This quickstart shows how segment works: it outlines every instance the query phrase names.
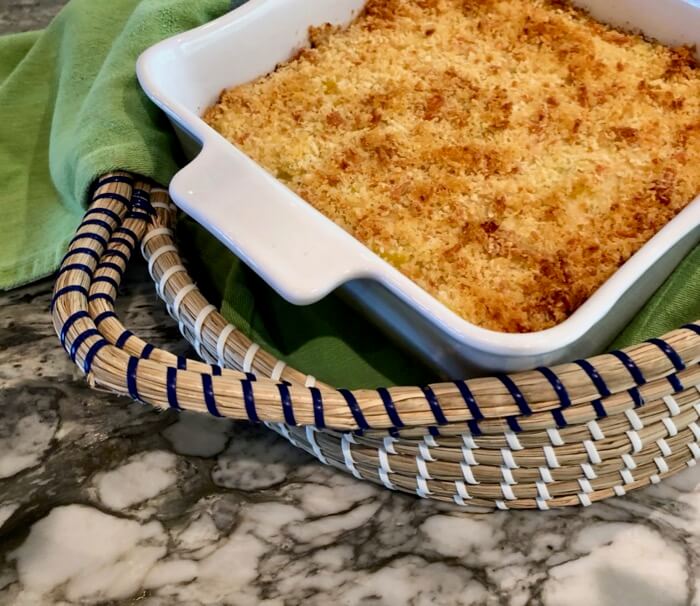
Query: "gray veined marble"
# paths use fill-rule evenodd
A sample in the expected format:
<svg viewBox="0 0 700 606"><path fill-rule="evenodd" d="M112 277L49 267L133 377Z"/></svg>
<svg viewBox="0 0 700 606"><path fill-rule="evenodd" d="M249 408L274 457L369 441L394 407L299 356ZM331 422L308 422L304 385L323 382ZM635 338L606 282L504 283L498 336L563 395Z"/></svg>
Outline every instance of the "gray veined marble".
<svg viewBox="0 0 700 606"><path fill-rule="evenodd" d="M660 485L585 509L544 512L461 513L453 508L389 492L322 465L263 428L190 414L158 413L148 407L90 389L57 343L47 311L52 282L45 281L0 296L0 605L93 604L160 606L237 605L428 605L665 606L700 603L696 580L700 571L700 465ZM182 354L188 349L155 296L142 266L132 269L118 306L129 327L154 343ZM0 28L27 29L61 5L60 0L0 0Z"/></svg>

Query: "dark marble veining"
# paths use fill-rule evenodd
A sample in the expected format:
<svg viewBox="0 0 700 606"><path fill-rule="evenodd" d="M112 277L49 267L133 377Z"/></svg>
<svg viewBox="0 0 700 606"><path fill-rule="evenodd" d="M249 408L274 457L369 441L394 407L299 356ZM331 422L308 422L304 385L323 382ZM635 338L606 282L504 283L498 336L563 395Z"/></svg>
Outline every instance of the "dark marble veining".
<svg viewBox="0 0 700 606"><path fill-rule="evenodd" d="M0 295L0 604L231 605L441 605L576 606L580 604L654 606L700 603L696 582L700 569L700 473L696 467L652 488L587 508L562 511L468 514L446 506L390 492L319 464L268 430L192 414L161 413L110 394L92 391L56 341L48 312L51 280ZM155 296L142 263L131 269L118 306L126 324L137 334L178 354L189 350ZM18 29L35 26L61 2L0 1L0 27Z"/></svg>

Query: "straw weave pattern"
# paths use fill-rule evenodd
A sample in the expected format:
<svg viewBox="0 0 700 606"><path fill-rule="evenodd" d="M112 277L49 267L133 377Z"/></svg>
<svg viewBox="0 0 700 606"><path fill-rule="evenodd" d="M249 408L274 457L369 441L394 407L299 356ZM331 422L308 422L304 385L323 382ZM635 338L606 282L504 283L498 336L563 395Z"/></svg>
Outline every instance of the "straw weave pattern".
<svg viewBox="0 0 700 606"><path fill-rule="evenodd" d="M474 508L518 509L584 505L654 483L696 462L700 455L700 323L696 322L634 347L550 368L542 368L516 374L429 385L350 391L329 386L284 364L230 325L198 290L181 259L171 228L176 214L165 190L128 173L116 172L100 178L93 191L92 202L64 260L55 285L52 315L61 343L95 388L105 389L160 408L175 408L264 423L323 462L389 488ZM184 335L203 361L181 358L150 345L123 326L113 308L128 261L140 246L157 290Z"/></svg>

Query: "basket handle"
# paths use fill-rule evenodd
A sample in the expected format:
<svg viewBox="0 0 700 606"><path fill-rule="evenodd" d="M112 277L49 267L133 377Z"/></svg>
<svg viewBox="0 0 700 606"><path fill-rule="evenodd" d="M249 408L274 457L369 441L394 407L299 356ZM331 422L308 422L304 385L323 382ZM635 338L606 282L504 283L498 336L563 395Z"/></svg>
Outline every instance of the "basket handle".
<svg viewBox="0 0 700 606"><path fill-rule="evenodd" d="M305 305L318 301L342 284L356 278L369 276L379 259L347 233L309 205L241 152L222 139L209 140L199 155L173 178L170 187L171 197L182 210L203 225L283 297L294 304Z"/></svg>

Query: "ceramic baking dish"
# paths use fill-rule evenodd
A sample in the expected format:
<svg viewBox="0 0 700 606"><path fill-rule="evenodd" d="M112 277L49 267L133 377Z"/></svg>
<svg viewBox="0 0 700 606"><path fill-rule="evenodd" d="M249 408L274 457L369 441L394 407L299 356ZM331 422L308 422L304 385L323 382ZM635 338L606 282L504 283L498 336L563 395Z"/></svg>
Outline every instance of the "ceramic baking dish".
<svg viewBox="0 0 700 606"><path fill-rule="evenodd" d="M300 305L313 303L339 287L378 324L448 377L456 378L482 372L509 372L591 355L605 347L700 239L700 199L696 199L625 264L567 320L547 330L524 334L505 334L481 328L461 318L296 195L211 128L200 117L225 88L249 81L269 72L306 43L309 25L348 23L363 6L364 0L253 0L211 23L153 46L140 57L137 68L139 81L150 98L170 116L191 161L170 183L170 194L179 207L213 233L286 299ZM700 2L694 0L583 0L576 2L602 21L641 31L668 44L700 44Z"/></svg>

